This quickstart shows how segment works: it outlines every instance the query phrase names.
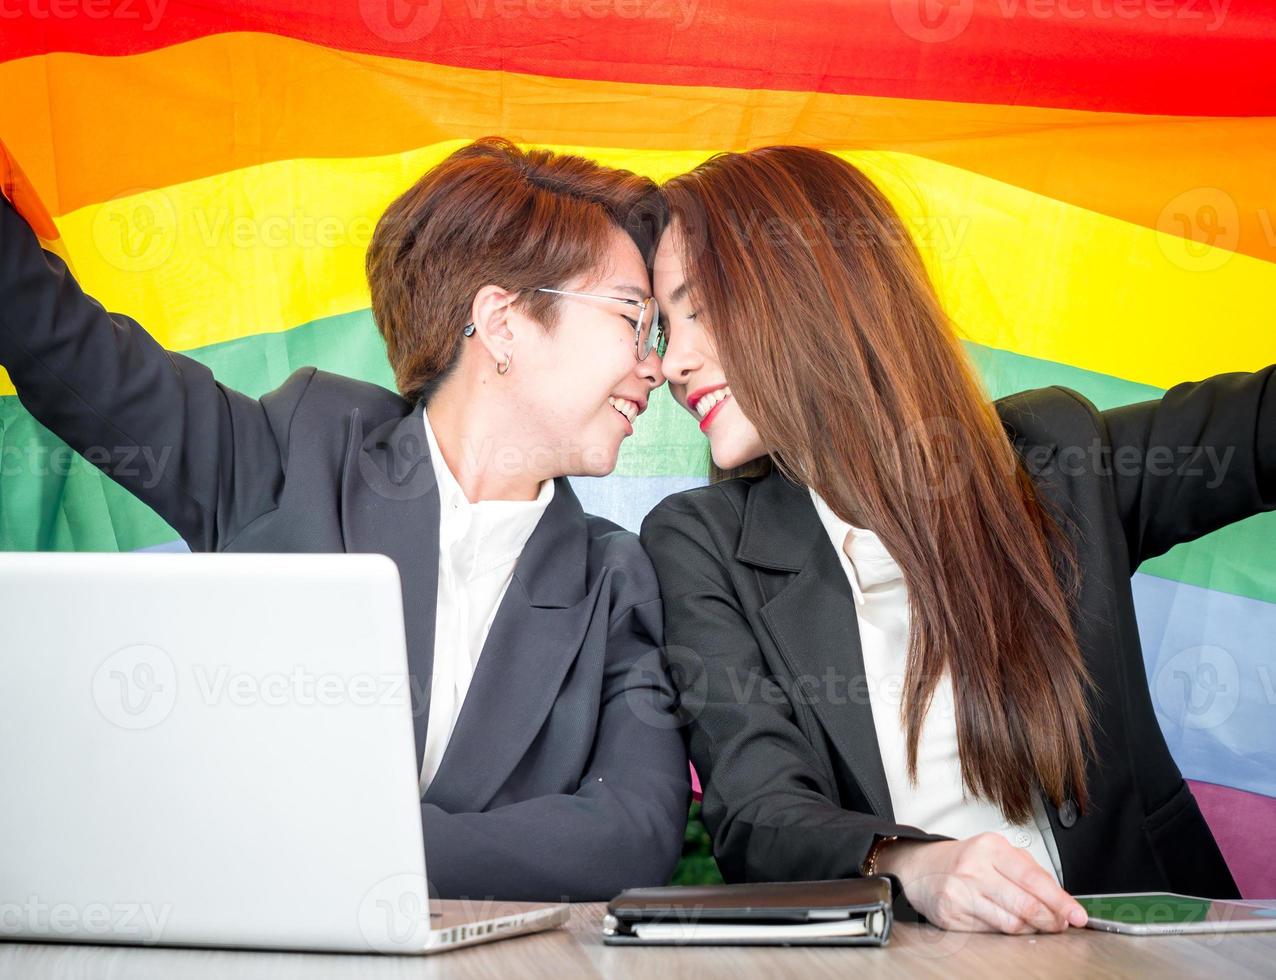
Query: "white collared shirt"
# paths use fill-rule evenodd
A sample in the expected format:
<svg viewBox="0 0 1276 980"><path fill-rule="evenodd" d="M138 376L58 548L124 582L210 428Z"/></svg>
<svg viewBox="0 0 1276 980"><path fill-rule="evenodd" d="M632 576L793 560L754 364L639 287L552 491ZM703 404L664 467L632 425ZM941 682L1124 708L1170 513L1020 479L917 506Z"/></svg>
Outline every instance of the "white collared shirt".
<svg viewBox="0 0 1276 980"><path fill-rule="evenodd" d="M466 697L481 652L503 596L510 584L516 561L554 496L554 480L544 480L535 501L487 500L471 503L446 463L424 408L422 415L430 456L439 492L440 512L436 623L428 721L419 790L424 794L438 769Z"/></svg>
<svg viewBox="0 0 1276 980"><path fill-rule="evenodd" d="M907 734L901 711L909 631L908 593L899 567L874 531L856 528L839 518L821 497L808 488L819 517L840 559L855 600L867 685L877 738L896 822L960 840L991 830L1001 834L1014 845L1024 849L1062 885L1062 872L1052 831L1039 794L1033 793L1034 817L1031 823L1011 824L997 804L983 798L966 796L960 766L951 675L945 670L936 687L919 735L915 784L907 775Z"/></svg>

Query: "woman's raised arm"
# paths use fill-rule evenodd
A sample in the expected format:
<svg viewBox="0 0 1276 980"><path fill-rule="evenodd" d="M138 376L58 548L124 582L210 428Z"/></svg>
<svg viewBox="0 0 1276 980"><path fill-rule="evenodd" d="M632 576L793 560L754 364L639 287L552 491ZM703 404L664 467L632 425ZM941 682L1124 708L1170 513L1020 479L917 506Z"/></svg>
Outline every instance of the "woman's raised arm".
<svg viewBox="0 0 1276 980"><path fill-rule="evenodd" d="M258 400L223 386L201 362L165 349L130 317L109 313L82 290L61 258L43 249L35 233L6 196L0 194L0 365L7 369L23 406L55 435L151 507L196 551L220 550L242 528L275 505L274 495L281 484L289 423L316 369L298 368L282 386Z"/></svg>

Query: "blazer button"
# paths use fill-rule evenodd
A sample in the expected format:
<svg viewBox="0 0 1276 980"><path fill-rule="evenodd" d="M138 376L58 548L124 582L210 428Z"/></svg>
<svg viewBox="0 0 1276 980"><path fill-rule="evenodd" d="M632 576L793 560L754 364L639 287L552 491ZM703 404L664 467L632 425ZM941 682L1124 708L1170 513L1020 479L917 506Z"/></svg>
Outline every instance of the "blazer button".
<svg viewBox="0 0 1276 980"><path fill-rule="evenodd" d="M1057 813L1060 824L1065 828L1072 828L1076 822L1078 814L1076 802L1071 798L1067 798L1058 809Z"/></svg>

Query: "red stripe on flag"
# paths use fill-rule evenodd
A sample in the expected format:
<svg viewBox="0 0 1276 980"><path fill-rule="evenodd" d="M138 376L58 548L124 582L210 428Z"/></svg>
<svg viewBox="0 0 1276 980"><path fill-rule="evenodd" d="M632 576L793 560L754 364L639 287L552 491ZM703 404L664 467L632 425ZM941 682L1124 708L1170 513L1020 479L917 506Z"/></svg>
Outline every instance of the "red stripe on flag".
<svg viewBox="0 0 1276 980"><path fill-rule="evenodd" d="M369 0L256 0L251 5L235 0L23 0L0 7L0 61L62 50L111 56L138 53L216 33L251 31L289 36L329 47L458 66L597 80L775 89L1145 113L1242 116L1276 114L1276 6L1266 0L798 0L778 7L773 0Z"/></svg>

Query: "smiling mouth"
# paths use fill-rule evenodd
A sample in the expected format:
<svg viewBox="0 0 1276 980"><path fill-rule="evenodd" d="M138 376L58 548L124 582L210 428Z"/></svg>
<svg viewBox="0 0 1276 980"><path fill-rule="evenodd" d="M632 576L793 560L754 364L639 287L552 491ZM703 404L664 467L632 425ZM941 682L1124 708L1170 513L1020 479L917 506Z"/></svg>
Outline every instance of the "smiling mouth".
<svg viewBox="0 0 1276 980"><path fill-rule="evenodd" d="M701 431L707 431L710 423L717 414L718 407L722 406L731 396L731 388L724 383L721 388L716 388L709 392L702 393L689 404L695 416L701 421Z"/></svg>
<svg viewBox="0 0 1276 980"><path fill-rule="evenodd" d="M717 406L730 397L732 393L729 387L725 385L698 398L694 403L693 410L700 420L705 420Z"/></svg>
<svg viewBox="0 0 1276 980"><path fill-rule="evenodd" d="M639 412L639 406L634 402L627 399L614 397L609 397L608 401L612 408L624 417L632 426Z"/></svg>

